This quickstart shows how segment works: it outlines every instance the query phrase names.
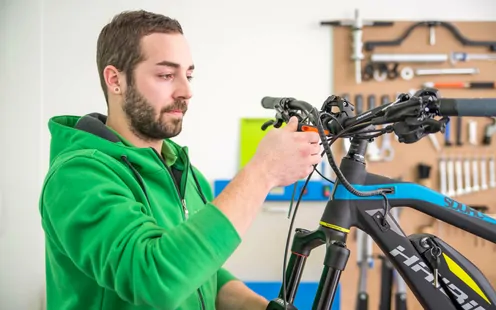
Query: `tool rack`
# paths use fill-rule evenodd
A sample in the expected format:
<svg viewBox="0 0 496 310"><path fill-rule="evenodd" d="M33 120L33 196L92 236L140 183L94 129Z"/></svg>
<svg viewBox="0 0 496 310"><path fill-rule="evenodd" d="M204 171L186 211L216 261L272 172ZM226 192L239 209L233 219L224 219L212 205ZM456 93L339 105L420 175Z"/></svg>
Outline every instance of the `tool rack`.
<svg viewBox="0 0 496 310"><path fill-rule="evenodd" d="M330 32L333 43L332 94L347 95L353 103L361 99L364 110L368 108L369 99L374 95L375 105L380 104L383 95L393 99L398 93L416 90L430 83L438 87L443 97L496 97L496 60L476 59L484 55L496 58L496 32L496 22L436 22L396 21L392 24L375 27L372 22L363 23L361 54L354 50L354 45L351 22L339 24L333 23ZM368 171L400 178L406 181L420 182L418 178L418 165L430 166L430 177L421 183L441 192L440 167L455 171L457 165L468 160L469 169L478 168L478 191L474 190L473 175L469 176L472 192L457 191L457 175L453 177L454 186L451 190L447 182L445 191L462 203L482 208L487 213L496 214L496 187L490 187L489 170L485 170L487 188L482 189L480 162L472 162L482 156L496 156L496 130L493 119L468 118L452 118L448 129L449 139L445 141L445 135L441 133L435 135L435 140L426 137L413 145L401 144L394 138L389 140L394 154L390 160L373 160L373 153L368 162ZM408 208L402 208L399 221L406 234L410 234L429 229L449 243L478 266L496 284L496 271L493 267L496 247L474 236ZM355 307L357 292L358 266L352 263L357 257L355 240L350 238L348 246L352 251L350 261L346 269L346 276L341 278L342 292L342 304ZM380 268L373 268L368 273L369 309L379 309ZM337 164L344 153L346 144L338 143L333 148ZM422 309L409 290L407 300L409 310L418 310ZM355 63L360 58L362 77L357 78ZM381 149L383 138L377 138L376 148ZM373 256L380 252L374 244ZM485 130L493 139L484 138ZM380 41L391 41L381 45ZM437 75L430 75L437 69ZM322 26L330 26L323 21ZM442 159L452 159L451 163ZM461 181L464 185L465 173ZM371 62L371 55L376 62ZM472 83L473 88L467 88Z"/></svg>

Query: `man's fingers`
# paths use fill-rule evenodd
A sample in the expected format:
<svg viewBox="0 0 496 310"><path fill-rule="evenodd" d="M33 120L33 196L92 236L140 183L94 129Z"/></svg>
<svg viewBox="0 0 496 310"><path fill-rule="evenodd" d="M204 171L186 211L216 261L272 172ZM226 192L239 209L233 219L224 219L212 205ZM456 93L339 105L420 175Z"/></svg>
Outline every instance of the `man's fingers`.
<svg viewBox="0 0 496 310"><path fill-rule="evenodd" d="M310 159L311 165L318 165L322 160L322 156L321 158L320 154L313 154L315 155L311 155Z"/></svg>
<svg viewBox="0 0 496 310"><path fill-rule="evenodd" d="M318 133L314 132L299 132L300 135L304 141L311 143L319 143L320 141L320 137Z"/></svg>
<svg viewBox="0 0 496 310"><path fill-rule="evenodd" d="M322 150L321 146L317 143L315 143L310 145L311 151L311 155L319 155L319 157Z"/></svg>

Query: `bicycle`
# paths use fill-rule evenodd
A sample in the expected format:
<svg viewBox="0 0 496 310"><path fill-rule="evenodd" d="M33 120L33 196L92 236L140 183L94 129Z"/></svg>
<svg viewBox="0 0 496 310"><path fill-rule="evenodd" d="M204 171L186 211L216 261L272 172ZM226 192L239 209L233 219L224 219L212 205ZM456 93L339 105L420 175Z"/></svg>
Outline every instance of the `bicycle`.
<svg viewBox="0 0 496 310"><path fill-rule="evenodd" d="M287 262L290 236L301 195L296 204L289 230L283 266L283 283L277 298L272 299L266 309L270 310L285 309L297 310L293 304L307 258L315 247L326 245L326 250L322 272L312 309L327 310L331 308L340 278L348 262L350 251L345 245L351 227L356 227L370 236L401 276L419 302L426 309L441 310L485 310L496 309L496 291L478 268L455 249L438 237L432 234L418 233L407 236L389 212L396 207L410 207L496 244L496 220L432 189L412 182L394 180L384 176L367 172L364 156L369 141L385 133L395 132L400 143L413 144L429 134L444 132L450 116L462 116L485 117L496 116L496 99L489 98L465 99L441 98L437 89L424 88L411 95L402 93L393 101L355 116L353 104L340 96L332 95L326 99L320 110L308 103L294 98L263 97L262 107L276 110L275 119L267 122L261 127L264 131L270 126L279 127L295 115L299 120L298 131L318 131L324 151L321 155L325 155L336 175L330 196L317 228L312 231L301 228L295 228L289 261ZM351 138L351 145L338 167L329 146L340 138ZM310 179L310 173L303 187L302 192ZM386 125L381 129L374 129L378 125Z"/></svg>

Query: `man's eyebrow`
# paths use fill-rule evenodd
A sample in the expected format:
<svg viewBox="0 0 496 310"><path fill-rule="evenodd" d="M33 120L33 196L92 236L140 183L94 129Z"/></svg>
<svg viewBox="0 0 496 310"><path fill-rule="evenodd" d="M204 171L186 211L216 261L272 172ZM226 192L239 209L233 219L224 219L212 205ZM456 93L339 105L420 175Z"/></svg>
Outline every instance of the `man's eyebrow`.
<svg viewBox="0 0 496 310"><path fill-rule="evenodd" d="M180 66L180 64L173 62L164 60L164 61L159 62L155 65L164 66L166 66L175 68L179 68ZM188 69L189 70L194 70L194 65L190 65Z"/></svg>

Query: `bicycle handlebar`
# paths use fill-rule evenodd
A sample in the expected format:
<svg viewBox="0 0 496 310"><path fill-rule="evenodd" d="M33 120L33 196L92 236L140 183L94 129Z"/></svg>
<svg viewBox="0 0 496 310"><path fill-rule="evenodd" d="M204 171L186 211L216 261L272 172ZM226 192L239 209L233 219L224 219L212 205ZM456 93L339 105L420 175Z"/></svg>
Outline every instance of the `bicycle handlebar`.
<svg viewBox="0 0 496 310"><path fill-rule="evenodd" d="M275 109L276 105L280 104L280 103L283 98L266 96L267 97L263 97L261 103L263 108L268 109Z"/></svg>
<svg viewBox="0 0 496 310"><path fill-rule="evenodd" d="M439 114L442 116L460 116L483 117L492 117L496 116L496 99L492 98L484 98L462 99L446 98L442 98L438 100L439 102Z"/></svg>
<svg viewBox="0 0 496 310"><path fill-rule="evenodd" d="M285 108L292 110L300 110L310 112L314 107L308 103L304 101L297 100L293 98L287 97L275 97L265 96L261 102L263 107L267 109L277 109L278 107Z"/></svg>
<svg viewBox="0 0 496 310"><path fill-rule="evenodd" d="M365 149L368 142L382 134L394 132L400 143L410 144L415 143L429 134L444 132L450 116L474 116L479 117L496 116L496 98L488 98L459 99L449 98L441 99L438 90L433 88L426 88L416 92L414 95L400 94L394 102L384 104L355 116L354 107L350 102L339 96L332 95L327 98L319 110L307 102L288 97L263 97L262 102L263 107L276 110L276 120L270 120L261 127L264 131L270 124L278 128L292 116L298 116L301 130L307 130L318 131L324 151L334 172L338 178L350 192L357 196L372 196L385 193L383 190L368 192L361 192L353 188L346 180L334 161L330 146L338 138L352 138L352 147L348 152L348 156L352 157L357 156L361 158L365 155ZM376 125L384 125L382 129L376 129ZM442 119L434 119L441 115Z"/></svg>
<svg viewBox="0 0 496 310"><path fill-rule="evenodd" d="M431 88L424 88L411 96L407 94L401 94L395 101L355 115L353 105L343 98L334 95L327 98L319 112L315 115L317 109L307 102L288 97L263 97L262 106L267 109L273 109L277 110L276 121L271 121L275 127L281 126L283 122L287 122L292 115L299 116L298 111L306 112L307 125L319 127L318 123L322 123L322 128L332 136L340 136L344 138L360 138L370 140L371 135L366 133L374 132L375 125L391 124L380 133L394 132L402 143L415 143L428 134L439 132L443 132L451 116L496 117L496 98L472 98L468 99L440 98L438 90ZM436 116L442 116L440 120L435 119ZM338 106L338 113L334 110ZM340 135L346 131L346 135Z"/></svg>

